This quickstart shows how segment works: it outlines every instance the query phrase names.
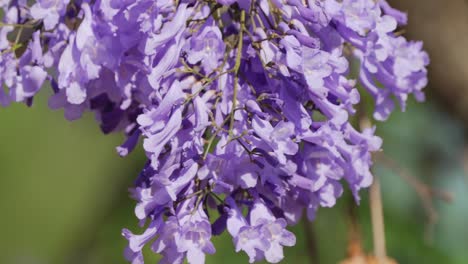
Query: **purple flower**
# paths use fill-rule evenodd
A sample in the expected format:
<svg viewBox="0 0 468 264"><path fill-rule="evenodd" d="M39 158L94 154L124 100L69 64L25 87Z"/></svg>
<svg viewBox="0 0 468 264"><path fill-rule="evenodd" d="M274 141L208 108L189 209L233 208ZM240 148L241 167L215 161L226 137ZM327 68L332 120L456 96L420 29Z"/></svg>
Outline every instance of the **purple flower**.
<svg viewBox="0 0 468 264"><path fill-rule="evenodd" d="M31 66L27 65L20 70L20 76L18 76L15 92L12 96L13 96L15 101L23 101L27 98L29 98L36 94L39 90L47 77L47 73L41 68L37 66Z"/></svg>
<svg viewBox="0 0 468 264"><path fill-rule="evenodd" d="M196 64L200 61L205 73L211 73L219 66L219 62L224 56L225 49L225 45L222 38L222 34L219 28L215 26L210 26L210 24L214 24L213 21L208 21L206 25L197 35L192 38L190 43L187 48L187 61L191 64Z"/></svg>
<svg viewBox="0 0 468 264"><path fill-rule="evenodd" d="M9 87L13 87L15 83L17 74L15 65L17 64L17 61L13 53L9 52L4 54L0 57L0 79L3 83ZM0 102L2 106L6 106L10 103L11 99L9 93L5 93L3 89L1 89L0 92Z"/></svg>
<svg viewBox="0 0 468 264"><path fill-rule="evenodd" d="M7 25L3 25L0 29L0 50L3 50L9 48L10 44L8 40L8 34L14 30L14 27L12 26ZM19 11L17 7L16 6L12 6L11 8L2 9L4 10L4 15L3 19L5 23L6 24L13 24L17 22L18 21Z"/></svg>
<svg viewBox="0 0 468 264"><path fill-rule="evenodd" d="M395 57L392 69L397 79L396 85L400 87L414 87L413 90L419 91L427 85L426 72L426 67L429 63L429 58L426 52L422 51L422 42L407 42L402 36L394 40L395 49L394 54Z"/></svg>
<svg viewBox="0 0 468 264"><path fill-rule="evenodd" d="M30 12L32 17L39 20L43 20L44 26L46 30L51 30L58 24L61 17L65 15L66 10L69 0L60 1L54 0L38 0L31 8Z"/></svg>
<svg viewBox="0 0 468 264"><path fill-rule="evenodd" d="M175 81L166 95L157 108L152 109L138 116L137 121L143 131L143 135L147 136L143 144L146 151L151 154L152 163L154 168L158 168L158 158L167 142L177 133L180 128L182 120L182 109L178 108L172 109L182 102L184 98L184 94L181 89L179 81Z"/></svg>
<svg viewBox="0 0 468 264"><path fill-rule="evenodd" d="M249 219L248 223L232 200L228 204L232 207L229 211L229 216L227 222L227 227L229 232L233 237L236 251L244 250L248 255L250 263L266 258L269 263L277 263L283 259L283 246L293 246L296 242L295 236L290 232L285 229L286 225L286 221L282 218L276 219L268 208L260 201L256 201L249 213Z"/></svg>
<svg viewBox="0 0 468 264"><path fill-rule="evenodd" d="M332 73L332 67L328 64L329 54L325 52L319 50L315 50L308 48L303 48L302 53L302 70L307 83L312 91L314 92L323 96L320 92L315 92L317 90L323 89L324 83L324 78L330 76Z"/></svg>
<svg viewBox="0 0 468 264"><path fill-rule="evenodd" d="M182 263L183 259L178 256L186 256L190 264L200 264L205 263L205 254L215 254L215 249L211 241L211 226L207 216L199 206L193 213L181 211L177 216L170 217L162 227L158 237L153 246L153 251L163 254L164 258L162 263L178 263ZM169 262L169 260L175 261L173 262Z"/></svg>
<svg viewBox="0 0 468 264"><path fill-rule="evenodd" d="M336 19L340 21L347 27L362 36L366 35L369 31L374 29L376 25L376 22L381 15L381 11L378 4L374 1L362 0L343 0L341 8L341 12L337 15Z"/></svg>
<svg viewBox="0 0 468 264"><path fill-rule="evenodd" d="M257 117L254 117L252 123L252 128L256 133L264 142L268 144L271 149L275 152L276 156L280 162L284 164L287 159L285 155L294 155L298 150L298 145L293 142L292 138L295 133L294 128L294 124L289 122L285 122L281 121L274 127L267 121L261 119Z"/></svg>
<svg viewBox="0 0 468 264"><path fill-rule="evenodd" d="M53 109L63 108L65 117L70 120L78 119L86 112L92 112L103 133L120 132L126 139L116 149L119 156L127 156L137 145L141 136L147 161L130 192L136 201L135 214L143 230L137 234L125 229L122 234L129 241L125 253L127 260L135 264L144 263L142 251L149 243L152 250L163 257L159 263L204 263L206 255L216 252L211 238L227 229L233 240L236 251L246 251L250 262L264 260L275 264L283 259L283 247L295 245L295 237L286 227L298 222L305 212L312 221L320 207L333 207L347 187L359 202L359 191L373 183L371 154L381 149L382 141L375 133L375 128L359 131L352 126L351 118L363 107L358 107L362 93L355 87L360 85L374 100L373 118L380 121L389 117L397 101L403 110L410 94L423 101L429 59L420 42L412 42L394 33L398 25L406 24L406 14L390 7L386 1L361 0L281 1L220 0L213 3L209 1L165 0L37 1L33 3L23 0L0 4L4 16L0 33L0 105L5 107L14 100L29 105L44 83L49 83L53 92L48 105Z"/></svg>

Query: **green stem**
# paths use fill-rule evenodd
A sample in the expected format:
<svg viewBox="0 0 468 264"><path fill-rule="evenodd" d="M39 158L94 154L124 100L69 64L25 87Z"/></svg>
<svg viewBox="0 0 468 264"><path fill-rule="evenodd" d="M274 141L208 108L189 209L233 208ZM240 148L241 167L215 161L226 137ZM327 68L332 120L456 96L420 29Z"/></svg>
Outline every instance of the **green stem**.
<svg viewBox="0 0 468 264"><path fill-rule="evenodd" d="M0 22L0 27L4 27L9 26L21 28L34 28L34 25L30 24L12 24Z"/></svg>
<svg viewBox="0 0 468 264"><path fill-rule="evenodd" d="M238 73L240 68L242 53L243 45L243 34L245 27L245 10L241 11L240 23L240 27L239 38L237 48L237 54L234 69L233 68L234 74L234 83L233 96L232 107L230 115L229 135L230 139L233 135L234 117L234 116L237 103L238 85L239 79Z"/></svg>

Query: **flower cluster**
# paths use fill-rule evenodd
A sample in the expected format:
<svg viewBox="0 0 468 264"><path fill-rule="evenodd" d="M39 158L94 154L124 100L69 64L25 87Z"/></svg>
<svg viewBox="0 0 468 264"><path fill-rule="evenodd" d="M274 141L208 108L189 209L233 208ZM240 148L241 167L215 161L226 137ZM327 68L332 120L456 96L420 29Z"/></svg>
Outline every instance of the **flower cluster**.
<svg viewBox="0 0 468 264"><path fill-rule="evenodd" d="M147 244L163 257L160 263L204 263L205 255L216 252L210 238L227 230L232 237L236 251L244 251L252 262L264 259L274 264L283 258L283 247L295 245L295 236L285 228L296 223L305 211L311 221L319 207L332 207L347 185L358 202L358 191L372 184L371 153L380 150L382 141L371 128L358 130L351 124L362 92L367 91L375 101L374 119L385 120L398 102L404 109L407 96L412 94L419 100L425 99L422 90L427 83L426 68L429 59L420 42L409 42L394 31L406 22L406 15L390 7L385 0L202 0L95 0L38 0L34 3L24 0L0 1L3 14L0 31L0 81L6 89L0 89L0 104L5 106L14 101L32 105L34 96L47 81L55 94L48 100L51 109L63 108L67 120L78 119L85 110L94 112L104 133L122 131L128 139L116 150L122 157L132 152L141 137L148 160L131 191L137 202L135 213L145 231L139 235L127 230L122 231L129 244L125 254L131 263L143 263L142 249Z"/></svg>

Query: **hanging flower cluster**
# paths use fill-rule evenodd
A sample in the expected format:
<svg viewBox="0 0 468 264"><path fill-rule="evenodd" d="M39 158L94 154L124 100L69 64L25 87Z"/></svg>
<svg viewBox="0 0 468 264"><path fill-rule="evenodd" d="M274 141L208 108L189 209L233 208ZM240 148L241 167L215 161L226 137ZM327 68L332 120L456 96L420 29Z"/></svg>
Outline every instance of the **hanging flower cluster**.
<svg viewBox="0 0 468 264"><path fill-rule="evenodd" d="M264 259L273 264L283 259L283 247L295 245L295 236L285 228L296 223L304 212L313 221L318 207L332 207L347 185L358 202L358 191L372 184L371 153L380 150L382 141L371 128L359 131L350 122L360 100L360 91L369 93L376 103L373 118L385 121L397 103L404 109L408 95L413 94L417 100L424 100L422 90L427 83L426 69L429 59L420 42L409 42L395 32L398 26L406 25L406 15L390 7L385 0L57 0L38 0L34 3L24 0L0 1L3 16L0 29L0 81L5 88L0 90L0 104L5 106L14 101L31 105L35 94L47 83L54 89L48 105L55 110L63 107L66 119L75 120L86 111L93 111L104 134L121 130L128 138L116 151L123 157L130 153L142 138L148 161L136 181L132 194L137 201L135 213L145 231L138 235L126 229L122 232L129 242L125 255L133 263L143 263L142 248L147 244L163 257L160 263L204 263L206 254L216 253L210 238L226 230L232 237L236 251L244 251L252 262Z"/></svg>

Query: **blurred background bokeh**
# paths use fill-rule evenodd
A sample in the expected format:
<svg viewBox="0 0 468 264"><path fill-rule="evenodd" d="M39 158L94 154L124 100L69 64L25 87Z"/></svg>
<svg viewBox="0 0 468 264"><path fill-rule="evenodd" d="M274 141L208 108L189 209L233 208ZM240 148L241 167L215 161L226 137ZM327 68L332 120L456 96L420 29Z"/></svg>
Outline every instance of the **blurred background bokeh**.
<svg viewBox="0 0 468 264"><path fill-rule="evenodd" d="M127 243L120 235L123 226L138 232L137 221L133 214L134 202L129 198L127 188L131 185L145 161L142 149L138 149L125 159L120 158L113 149L124 139L119 135L102 135L91 114L78 121L70 123L64 119L61 112L50 111L47 106L48 91L43 91L31 108L18 104L0 111L0 263L27 264L75 264L125 263L122 252ZM437 0L390 0L399 9L409 11L410 22L405 34L412 39L423 39L431 57L430 78L426 104L417 104L412 99L405 113L395 112L387 122L378 124L378 132L384 139L384 154L424 184L450 192L455 199L449 204L434 197L433 205L438 216L436 224L431 226L425 206L413 188L386 164L377 162L374 174L381 179L388 254L400 263L468 264L468 177L466 172L468 161L468 151L466 127L468 123L468 1L460 0L443 1ZM348 239L350 198L347 193L334 208L320 210L316 221L308 226L302 223L293 228L298 238L297 246L286 249L284 263L312 263L310 257L318 258L319 263L336 263L346 258ZM236 254L228 236L215 237L216 254L207 258L207 263L248 263L245 254ZM362 237L363 248L370 253L372 249L372 240L368 194L362 191L363 201L355 209ZM156 263L157 256L147 251L148 263ZM313 236L315 243L309 241Z"/></svg>

